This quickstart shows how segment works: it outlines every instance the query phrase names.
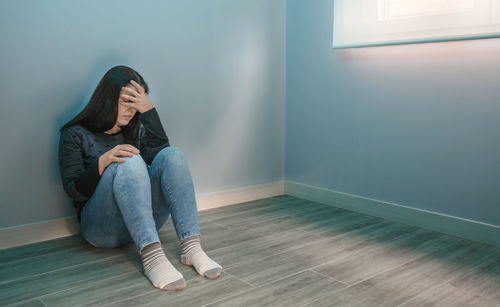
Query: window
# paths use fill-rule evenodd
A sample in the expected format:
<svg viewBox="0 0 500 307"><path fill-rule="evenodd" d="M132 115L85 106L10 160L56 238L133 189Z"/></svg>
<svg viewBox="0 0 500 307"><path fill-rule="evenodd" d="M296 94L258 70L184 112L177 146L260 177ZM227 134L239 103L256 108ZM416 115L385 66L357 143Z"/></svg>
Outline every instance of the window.
<svg viewBox="0 0 500 307"><path fill-rule="evenodd" d="M339 48L423 42L496 37L500 37L500 0L334 0L334 27L333 48Z"/></svg>

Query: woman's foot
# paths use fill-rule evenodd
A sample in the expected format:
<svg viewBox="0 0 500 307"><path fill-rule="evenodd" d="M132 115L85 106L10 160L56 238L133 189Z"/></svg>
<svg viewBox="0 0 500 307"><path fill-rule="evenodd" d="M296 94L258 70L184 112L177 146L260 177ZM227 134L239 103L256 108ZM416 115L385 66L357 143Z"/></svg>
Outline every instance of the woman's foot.
<svg viewBox="0 0 500 307"><path fill-rule="evenodd" d="M183 290L186 286L186 282L180 272L176 270L174 266L167 259L161 246L161 243L157 242L148 245L143 248L141 254L144 269L144 273L156 288L163 290Z"/></svg>
<svg viewBox="0 0 500 307"><path fill-rule="evenodd" d="M199 235L195 235L187 238L181 241L181 253L180 260L184 265L193 266L199 275L203 276L209 279L217 279L221 274L223 270L221 266L206 255L206 253L202 250L200 242Z"/></svg>

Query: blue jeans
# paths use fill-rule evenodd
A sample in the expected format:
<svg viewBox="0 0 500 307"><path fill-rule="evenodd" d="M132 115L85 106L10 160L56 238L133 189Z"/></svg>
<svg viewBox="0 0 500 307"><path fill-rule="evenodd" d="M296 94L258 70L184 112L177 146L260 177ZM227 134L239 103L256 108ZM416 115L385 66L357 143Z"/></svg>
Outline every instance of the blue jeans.
<svg viewBox="0 0 500 307"><path fill-rule="evenodd" d="M84 206L81 214L80 235L93 246L110 248L124 245L132 241L136 244L139 252L147 245L154 242L159 242L158 230L163 226L170 213L179 240L195 235L200 235L198 222L197 207L192 179L185 156L179 148L174 146L170 146L163 149L156 155L149 168L141 156L137 154L132 157L121 156L126 162L114 162L107 166L101 177L97 187L92 196Z"/></svg>

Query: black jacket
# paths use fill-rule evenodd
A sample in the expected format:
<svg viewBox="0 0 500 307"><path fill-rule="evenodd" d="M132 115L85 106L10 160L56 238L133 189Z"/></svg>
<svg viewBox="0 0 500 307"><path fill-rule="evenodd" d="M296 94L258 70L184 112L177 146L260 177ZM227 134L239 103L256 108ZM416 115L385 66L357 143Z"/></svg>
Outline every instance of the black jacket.
<svg viewBox="0 0 500 307"><path fill-rule="evenodd" d="M74 125L64 129L61 133L59 143L59 166L64 190L73 202L73 206L77 209L78 219L80 222L82 209L95 190L101 177L98 170L98 160L101 155L115 146L121 144L126 144L123 136L121 132L112 135L103 133L93 133L81 125ZM136 141L132 145L138 148L142 157L149 166L159 151L166 147L170 146L168 138L162 125L158 114L155 108L138 115L141 123Z"/></svg>

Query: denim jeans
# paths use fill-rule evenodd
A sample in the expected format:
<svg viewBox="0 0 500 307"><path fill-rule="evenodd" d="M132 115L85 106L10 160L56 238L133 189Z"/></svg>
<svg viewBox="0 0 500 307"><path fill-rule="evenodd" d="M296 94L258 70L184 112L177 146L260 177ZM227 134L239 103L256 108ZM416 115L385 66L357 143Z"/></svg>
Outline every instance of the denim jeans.
<svg viewBox="0 0 500 307"><path fill-rule="evenodd" d="M92 196L84 206L81 214L80 233L83 238L94 246L107 248L118 247L133 241L137 247L139 252L147 245L154 242L160 242L158 232L171 214L176 233L179 240L195 235L200 235L198 222L197 207L192 179L184 154L178 147L170 146L163 149L156 155L149 168L139 153L133 157L121 156L126 162L114 162L107 166L101 177L97 187Z"/></svg>

